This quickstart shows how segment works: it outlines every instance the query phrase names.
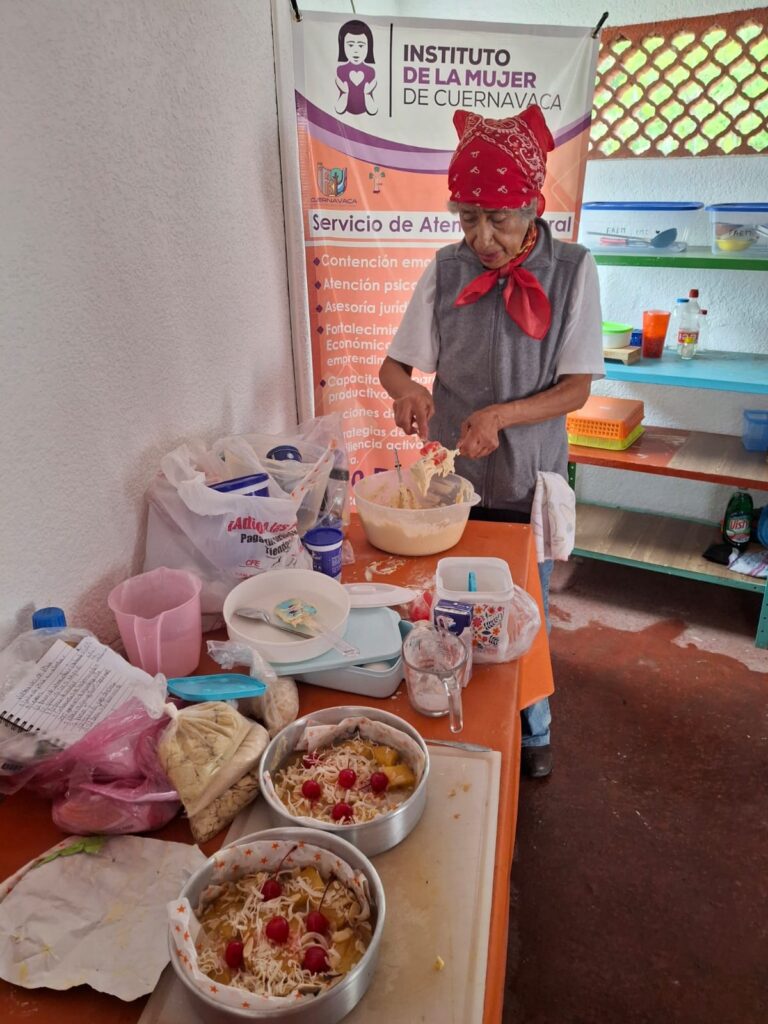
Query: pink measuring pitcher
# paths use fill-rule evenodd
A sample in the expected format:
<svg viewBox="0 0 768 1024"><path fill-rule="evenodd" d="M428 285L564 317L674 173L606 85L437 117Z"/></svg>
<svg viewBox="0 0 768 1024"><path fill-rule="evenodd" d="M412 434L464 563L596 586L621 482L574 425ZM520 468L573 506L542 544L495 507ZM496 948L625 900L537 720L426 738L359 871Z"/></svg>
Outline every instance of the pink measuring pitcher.
<svg viewBox="0 0 768 1024"><path fill-rule="evenodd" d="M202 636L200 590L202 582L191 573L182 570L160 567L119 583L108 595L108 604L115 617L129 662L153 675L160 672L169 677L184 676L195 670L199 662Z"/></svg>

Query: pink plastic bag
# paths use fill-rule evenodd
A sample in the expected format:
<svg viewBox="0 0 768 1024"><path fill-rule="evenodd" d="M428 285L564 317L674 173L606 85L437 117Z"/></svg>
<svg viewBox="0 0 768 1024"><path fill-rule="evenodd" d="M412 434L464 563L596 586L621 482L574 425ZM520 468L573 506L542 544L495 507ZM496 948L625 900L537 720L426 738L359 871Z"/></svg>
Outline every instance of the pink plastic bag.
<svg viewBox="0 0 768 1024"><path fill-rule="evenodd" d="M173 818L180 808L179 798L161 768L156 754L158 738L169 724L168 717L152 718L139 699L132 699L120 707L69 748L46 759L23 773L22 785L38 795L53 799L53 820L58 827L74 834L122 834L157 830Z"/></svg>

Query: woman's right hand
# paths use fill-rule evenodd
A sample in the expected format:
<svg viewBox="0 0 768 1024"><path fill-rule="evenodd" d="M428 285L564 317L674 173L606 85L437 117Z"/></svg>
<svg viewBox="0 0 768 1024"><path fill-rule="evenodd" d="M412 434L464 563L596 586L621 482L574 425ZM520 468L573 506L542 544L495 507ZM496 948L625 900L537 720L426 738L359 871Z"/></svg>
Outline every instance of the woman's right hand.
<svg viewBox="0 0 768 1024"><path fill-rule="evenodd" d="M422 438L426 440L428 436L428 422L434 411L434 404L431 393L422 385L412 382L408 390L393 402L394 417L397 425L408 435L418 434Z"/></svg>

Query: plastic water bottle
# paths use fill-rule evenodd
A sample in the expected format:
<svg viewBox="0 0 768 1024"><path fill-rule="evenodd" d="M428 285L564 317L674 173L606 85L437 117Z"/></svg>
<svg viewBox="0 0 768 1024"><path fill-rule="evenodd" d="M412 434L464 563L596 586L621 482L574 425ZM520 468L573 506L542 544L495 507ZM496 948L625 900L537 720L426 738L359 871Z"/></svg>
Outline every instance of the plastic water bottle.
<svg viewBox="0 0 768 1024"><path fill-rule="evenodd" d="M677 339L678 325L686 307L689 302L689 298L677 298L671 313L667 334L666 348L670 350L677 351L678 346Z"/></svg>
<svg viewBox="0 0 768 1024"><path fill-rule="evenodd" d="M699 318L686 299L685 305L681 304L676 326L676 338L678 354L681 358L687 360L693 358L698 343L699 329Z"/></svg>
<svg viewBox="0 0 768 1024"><path fill-rule="evenodd" d="M689 302L689 307L693 310L695 315L699 315L701 311L700 305L698 301L699 295L698 289L690 289L688 296Z"/></svg>
<svg viewBox="0 0 768 1024"><path fill-rule="evenodd" d="M697 349L699 353L706 350L709 346L709 332L710 322L708 318L708 309L701 309L699 316L699 337Z"/></svg>

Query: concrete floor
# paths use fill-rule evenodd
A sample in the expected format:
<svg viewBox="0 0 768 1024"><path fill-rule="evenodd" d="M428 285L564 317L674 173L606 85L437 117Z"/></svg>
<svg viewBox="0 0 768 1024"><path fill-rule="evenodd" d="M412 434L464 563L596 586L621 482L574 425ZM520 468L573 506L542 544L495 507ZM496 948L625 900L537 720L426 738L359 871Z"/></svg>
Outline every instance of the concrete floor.
<svg viewBox="0 0 768 1024"><path fill-rule="evenodd" d="M557 692L552 700L555 771L548 780L522 782L511 908L505 1024L766 1024L768 1009L768 654L752 646L760 602L757 595L593 561L557 565L552 588L552 652Z"/></svg>

